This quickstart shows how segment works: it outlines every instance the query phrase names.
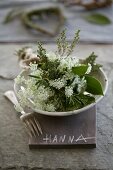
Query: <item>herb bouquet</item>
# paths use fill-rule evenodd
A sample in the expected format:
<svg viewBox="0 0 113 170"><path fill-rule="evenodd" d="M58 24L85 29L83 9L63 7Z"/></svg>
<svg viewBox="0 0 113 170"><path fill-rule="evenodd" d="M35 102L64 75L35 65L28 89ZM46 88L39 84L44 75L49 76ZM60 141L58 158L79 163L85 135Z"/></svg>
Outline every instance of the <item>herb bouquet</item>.
<svg viewBox="0 0 113 170"><path fill-rule="evenodd" d="M80 60L75 57L71 55L79 39L79 34L80 30L76 31L75 36L71 44L66 41L66 36L64 29L57 40L57 46L58 48L56 52L47 52L44 48L41 43L38 43L38 48L37 53L34 54L30 49L24 48L18 51L18 57L27 56L32 56L37 60L33 60L28 66L26 70L19 74L15 80L15 84L20 87L16 94L18 98L19 103L21 107L31 107L35 110L38 110L48 112L67 112L77 110L82 108L90 104L95 102L95 97L98 95L103 95L103 89L100 81L94 76L100 69L101 65L95 63L96 55L92 53L85 59ZM24 75L23 72L27 72L27 76Z"/></svg>

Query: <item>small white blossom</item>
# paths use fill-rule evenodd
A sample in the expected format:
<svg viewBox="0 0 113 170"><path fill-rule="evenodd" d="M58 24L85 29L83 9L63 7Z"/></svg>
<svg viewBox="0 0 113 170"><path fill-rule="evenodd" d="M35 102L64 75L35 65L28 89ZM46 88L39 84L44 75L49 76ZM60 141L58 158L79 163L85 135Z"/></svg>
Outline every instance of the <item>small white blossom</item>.
<svg viewBox="0 0 113 170"><path fill-rule="evenodd" d="M46 54L47 57L49 61L53 61L53 62L58 59L58 57L54 52L50 52Z"/></svg>
<svg viewBox="0 0 113 170"><path fill-rule="evenodd" d="M49 82L51 87L52 86L56 88L56 89L60 89L65 86L65 80L58 78L60 79L50 80Z"/></svg>
<svg viewBox="0 0 113 170"><path fill-rule="evenodd" d="M32 78L28 78L30 79L26 80L25 85L26 86L25 90L27 97L32 98L34 97L37 90L37 86L35 85L36 81L36 80Z"/></svg>
<svg viewBox="0 0 113 170"><path fill-rule="evenodd" d="M19 100L20 105L23 107L30 105L29 104L28 98L27 97L25 93L24 94L22 90L19 90L17 94L17 96Z"/></svg>
<svg viewBox="0 0 113 170"><path fill-rule="evenodd" d="M50 89L48 88L43 87L45 86L40 86L37 90L35 94L36 100L44 101L48 99L50 97L51 93Z"/></svg>
<svg viewBox="0 0 113 170"><path fill-rule="evenodd" d="M32 75L42 78L41 77L43 73L44 72L40 69L38 69L34 71L33 70Z"/></svg>
<svg viewBox="0 0 113 170"><path fill-rule="evenodd" d="M25 79L24 76L18 75L14 80L16 84L20 84L25 83Z"/></svg>
<svg viewBox="0 0 113 170"><path fill-rule="evenodd" d="M42 110L44 110L44 105L45 103L39 101L35 101L35 109Z"/></svg>
<svg viewBox="0 0 113 170"><path fill-rule="evenodd" d="M89 74L91 72L92 68L91 64L89 62L88 64L88 68L86 72L86 74Z"/></svg>
<svg viewBox="0 0 113 170"><path fill-rule="evenodd" d="M54 112L56 110L54 105L52 104L47 104L45 109L47 110L45 111Z"/></svg>
<svg viewBox="0 0 113 170"><path fill-rule="evenodd" d="M70 80L68 79L72 80L75 76L74 72L73 74L72 71L68 70L63 77L65 80Z"/></svg>
<svg viewBox="0 0 113 170"><path fill-rule="evenodd" d="M33 71L37 70L38 64L30 62L32 63L28 64L30 65L30 70Z"/></svg>
<svg viewBox="0 0 113 170"><path fill-rule="evenodd" d="M74 80L71 85L73 87L81 82L80 77L77 75L75 75L74 78Z"/></svg>
<svg viewBox="0 0 113 170"><path fill-rule="evenodd" d="M63 57L62 59L61 57L59 68L61 71L66 68L71 69L73 69L71 68L75 66L78 65L78 59L74 59L73 57Z"/></svg>
<svg viewBox="0 0 113 170"><path fill-rule="evenodd" d="M71 97L73 94L73 88L70 86L66 86L65 89L65 94L67 97Z"/></svg>
<svg viewBox="0 0 113 170"><path fill-rule="evenodd" d="M82 91L82 89L83 91L86 86L86 81L84 77L80 80L80 84L79 82L77 90L80 94Z"/></svg>

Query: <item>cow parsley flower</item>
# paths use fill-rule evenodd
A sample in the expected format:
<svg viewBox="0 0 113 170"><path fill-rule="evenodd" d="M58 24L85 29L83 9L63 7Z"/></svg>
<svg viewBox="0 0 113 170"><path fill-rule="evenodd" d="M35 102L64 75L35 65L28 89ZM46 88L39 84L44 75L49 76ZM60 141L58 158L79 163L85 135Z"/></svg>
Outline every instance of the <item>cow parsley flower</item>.
<svg viewBox="0 0 113 170"><path fill-rule="evenodd" d="M45 110L45 106L44 108L45 104L45 103L41 101L37 100L35 102L35 109L41 110Z"/></svg>
<svg viewBox="0 0 113 170"><path fill-rule="evenodd" d="M89 62L88 64L88 68L86 72L86 74L89 74L91 72L92 68L91 64Z"/></svg>
<svg viewBox="0 0 113 170"><path fill-rule="evenodd" d="M49 82L50 86L57 88L55 89L60 89L65 86L65 80L58 78L59 79L51 80Z"/></svg>
<svg viewBox="0 0 113 170"><path fill-rule="evenodd" d="M46 54L46 55L48 59L48 60L53 62L58 59L59 59L59 56L57 55L53 52L50 52Z"/></svg>
<svg viewBox="0 0 113 170"><path fill-rule="evenodd" d="M21 74L17 76L14 80L16 84L20 84L25 83L25 79L24 76L22 76Z"/></svg>
<svg viewBox="0 0 113 170"><path fill-rule="evenodd" d="M38 66L38 64L30 62L32 63L28 64L30 65L30 70L32 71L36 71Z"/></svg>
<svg viewBox="0 0 113 170"><path fill-rule="evenodd" d="M43 73L42 69L36 69L38 70L34 70L32 73L32 75L36 76L41 78Z"/></svg>
<svg viewBox="0 0 113 170"><path fill-rule="evenodd" d="M45 109L47 110L45 111L53 112L57 109L55 107L52 103L48 104L47 104Z"/></svg>
<svg viewBox="0 0 113 170"><path fill-rule="evenodd" d="M67 68L69 69L73 69L71 68L75 66L78 65L78 59L74 59L73 57L63 57L62 59L61 57L59 68L61 71Z"/></svg>
<svg viewBox="0 0 113 170"><path fill-rule="evenodd" d="M70 86L66 86L65 89L65 93L66 97L71 97L73 94L73 88Z"/></svg>
<svg viewBox="0 0 113 170"><path fill-rule="evenodd" d="M24 92L20 89L17 94L17 96L19 100L20 106L24 108L25 107L29 105L30 105L30 104L26 95L26 93L22 93Z"/></svg>
<svg viewBox="0 0 113 170"><path fill-rule="evenodd" d="M40 86L37 90L35 94L35 98L38 100L42 101L46 101L50 96L51 94L51 90L49 88L45 88L45 86Z"/></svg>
<svg viewBox="0 0 113 170"><path fill-rule="evenodd" d="M77 86L80 82L81 81L79 76L77 74L76 76L75 74L74 79L71 85L73 88L76 84Z"/></svg>
<svg viewBox="0 0 113 170"><path fill-rule="evenodd" d="M78 85L78 86L77 90L79 94L80 92L81 94L82 90L83 92L86 86L86 81L84 76L80 81Z"/></svg>

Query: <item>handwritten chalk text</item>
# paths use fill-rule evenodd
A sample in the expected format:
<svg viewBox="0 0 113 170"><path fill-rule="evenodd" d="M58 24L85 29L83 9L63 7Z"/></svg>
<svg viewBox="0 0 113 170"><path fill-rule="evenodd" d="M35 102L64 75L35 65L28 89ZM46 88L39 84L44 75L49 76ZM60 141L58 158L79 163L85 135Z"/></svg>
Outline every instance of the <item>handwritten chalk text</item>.
<svg viewBox="0 0 113 170"><path fill-rule="evenodd" d="M63 136L55 135L47 134L43 137L43 141L47 144L48 143L66 143L64 142L71 144L76 143L80 141L84 141L82 142L87 143L87 141L96 138L94 137L85 137L81 134L80 136L76 137L73 135L74 136L68 135L61 135Z"/></svg>

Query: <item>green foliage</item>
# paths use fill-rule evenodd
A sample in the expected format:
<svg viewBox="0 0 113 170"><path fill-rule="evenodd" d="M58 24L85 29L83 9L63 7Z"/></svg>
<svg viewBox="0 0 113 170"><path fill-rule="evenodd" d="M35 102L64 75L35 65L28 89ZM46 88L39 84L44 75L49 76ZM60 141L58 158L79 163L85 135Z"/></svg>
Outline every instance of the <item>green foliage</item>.
<svg viewBox="0 0 113 170"><path fill-rule="evenodd" d="M74 48L78 42L79 40L79 35L80 31L79 29L76 33L75 31L75 35L73 40L70 46L68 47L67 56L71 55L72 51L73 53Z"/></svg>
<svg viewBox="0 0 113 170"><path fill-rule="evenodd" d="M100 25L106 25L111 23L111 20L106 16L102 14L96 13L92 14L91 14L85 17L85 19L89 22Z"/></svg>
<svg viewBox="0 0 113 170"><path fill-rule="evenodd" d="M87 86L86 91L92 94L97 95L103 95L103 92L101 83L99 82L100 81L95 78L91 76L87 76L89 75L85 76L85 78L87 82Z"/></svg>
<svg viewBox="0 0 113 170"><path fill-rule="evenodd" d="M90 56L83 60L79 60L79 62L75 63L75 65L70 68L70 64L71 66L73 64L73 60L69 60L72 58L68 56L72 53L72 51L79 39L79 30L75 33L75 37L70 46L68 43L67 44L65 30L63 30L60 36L57 40L58 50L56 54L54 52L53 58L46 53L46 50L39 41L38 45L37 56L39 57L38 66L37 64L37 69L41 70L41 74L40 76L34 75L31 73L30 77L34 78L35 80L35 85L37 86L37 90L38 90L40 86L44 86L45 88L49 88L51 91L52 95L49 96L47 101L43 101L47 104L55 103L54 104L55 109L56 107L56 111L70 111L82 108L94 102L95 102L95 96L93 95L103 95L103 92L101 83L97 79L92 76L92 72L97 71L98 71L101 66L101 65L95 63L97 57L94 53L94 52L90 54ZM64 55L68 60L66 61L62 60ZM55 57L59 54L60 58ZM86 92L90 94L87 94L87 95L83 92ZM91 67L91 72L87 70L90 69ZM64 65L62 65L62 62L64 62ZM66 63L67 67L64 67ZM51 82L53 83L51 86ZM62 83L64 83L63 85L62 87ZM63 67L60 69L58 68ZM67 77L68 74L68 79ZM60 84L61 86L58 85Z"/></svg>
<svg viewBox="0 0 113 170"><path fill-rule="evenodd" d="M80 76L85 74L88 68L88 65L83 65L81 66L77 66L72 68L73 73L79 75Z"/></svg>
<svg viewBox="0 0 113 170"><path fill-rule="evenodd" d="M37 48L38 55L41 59L45 59L46 57L46 49L44 49L41 42L38 42L38 50Z"/></svg>
<svg viewBox="0 0 113 170"><path fill-rule="evenodd" d="M78 95L76 94L71 97L72 98L67 99L66 108L66 110L71 111L72 110L76 110L86 106L94 102L95 102L95 98L94 97L89 95L79 94Z"/></svg>
<svg viewBox="0 0 113 170"><path fill-rule="evenodd" d="M97 54L96 56L94 52L93 52L89 55L90 56L85 59L81 60L80 59L81 64L89 64L87 63L91 64L92 68L91 72L93 72L98 71L101 66L102 68L102 65L96 63Z"/></svg>

